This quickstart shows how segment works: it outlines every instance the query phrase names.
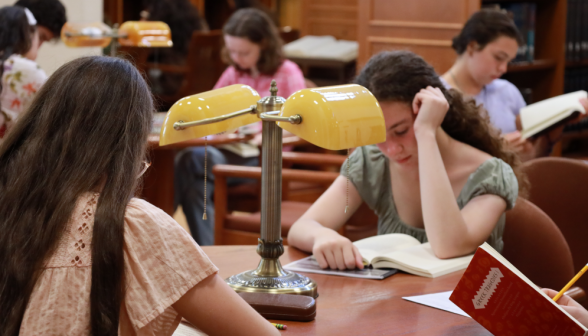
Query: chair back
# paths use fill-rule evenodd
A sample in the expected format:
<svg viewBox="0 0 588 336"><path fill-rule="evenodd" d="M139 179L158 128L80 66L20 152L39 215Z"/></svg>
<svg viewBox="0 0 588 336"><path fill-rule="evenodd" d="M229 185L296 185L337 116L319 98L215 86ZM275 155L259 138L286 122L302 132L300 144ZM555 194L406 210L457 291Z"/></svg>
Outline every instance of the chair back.
<svg viewBox="0 0 588 336"><path fill-rule="evenodd" d="M186 61L187 67L187 72L183 84L179 91L179 96L183 97L207 91L212 90L218 80L227 66L221 59L221 52L223 44L223 35L221 30L213 30L209 32L201 32L195 31L192 36Z"/></svg>
<svg viewBox="0 0 588 336"><path fill-rule="evenodd" d="M506 213L506 222L504 236L504 248L501 254L533 282L538 286L559 290L574 276L574 272L571 252L561 232L552 220L539 208L527 200L519 198L514 208Z"/></svg>
<svg viewBox="0 0 588 336"><path fill-rule="evenodd" d="M570 248L573 257L575 273L580 271L588 262L588 165L584 161L562 158L549 157L532 160L522 166L530 181L530 190L529 201L536 205L548 215L556 224L565 238ZM588 277L581 277L576 284L583 288L588 288Z"/></svg>

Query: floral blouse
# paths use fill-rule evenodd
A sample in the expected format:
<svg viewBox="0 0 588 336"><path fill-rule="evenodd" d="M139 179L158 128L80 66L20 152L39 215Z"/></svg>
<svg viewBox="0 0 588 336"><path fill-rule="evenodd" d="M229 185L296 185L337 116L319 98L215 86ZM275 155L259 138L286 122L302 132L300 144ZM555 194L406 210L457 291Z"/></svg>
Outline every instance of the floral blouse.
<svg viewBox="0 0 588 336"><path fill-rule="evenodd" d="M27 59L20 55L12 54L4 63L4 71L2 75L2 90L0 94L0 138L2 138L7 130L11 127L18 117L26 108L30 103L35 94L47 79L47 75L34 61Z"/></svg>

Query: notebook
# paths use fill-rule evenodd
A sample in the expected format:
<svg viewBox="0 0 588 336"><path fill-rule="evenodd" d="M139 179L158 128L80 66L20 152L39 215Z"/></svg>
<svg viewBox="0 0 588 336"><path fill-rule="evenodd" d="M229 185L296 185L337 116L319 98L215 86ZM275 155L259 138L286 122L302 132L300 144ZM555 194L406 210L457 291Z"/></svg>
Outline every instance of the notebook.
<svg viewBox="0 0 588 336"><path fill-rule="evenodd" d="M496 335L570 336L577 336L588 335L588 329L566 312L501 255L485 242L477 250L470 264L449 299L489 331Z"/></svg>

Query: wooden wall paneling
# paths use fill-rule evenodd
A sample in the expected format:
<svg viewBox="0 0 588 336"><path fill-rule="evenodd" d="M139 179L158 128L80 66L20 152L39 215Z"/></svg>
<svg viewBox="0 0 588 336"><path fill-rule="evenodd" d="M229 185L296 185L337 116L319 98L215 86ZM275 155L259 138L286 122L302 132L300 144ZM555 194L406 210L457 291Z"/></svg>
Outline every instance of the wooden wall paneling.
<svg viewBox="0 0 588 336"><path fill-rule="evenodd" d="M280 19L280 25L283 27L288 26L293 29L300 30L302 25L302 0L281 0L279 9L280 9L279 17Z"/></svg>
<svg viewBox="0 0 588 336"><path fill-rule="evenodd" d="M358 0L301 0L301 35L332 35L338 39L353 40L357 40L357 27Z"/></svg>
<svg viewBox="0 0 588 336"><path fill-rule="evenodd" d="M451 39L457 35L471 14L480 9L480 0L452 0L448 1L426 0L413 1L391 0L359 0L358 9L358 37L359 45L358 70L362 67L372 55L384 50L410 50L420 55L426 60L433 65L437 72L442 73L449 69L457 56L451 47Z"/></svg>

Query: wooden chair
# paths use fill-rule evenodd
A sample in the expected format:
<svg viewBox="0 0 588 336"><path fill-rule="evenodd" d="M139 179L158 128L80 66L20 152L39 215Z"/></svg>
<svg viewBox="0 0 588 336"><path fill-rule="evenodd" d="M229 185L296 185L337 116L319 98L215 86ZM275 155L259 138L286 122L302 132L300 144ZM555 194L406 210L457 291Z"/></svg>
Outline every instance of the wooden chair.
<svg viewBox="0 0 588 336"><path fill-rule="evenodd" d="M504 236L504 248L501 254L534 283L538 286L560 290L575 274L570 250L563 235L553 221L540 209L532 203L519 197L514 208L506 213L506 222ZM586 298L584 291L577 286L566 293L578 301L582 301Z"/></svg>
<svg viewBox="0 0 588 336"><path fill-rule="evenodd" d="M588 183L588 165L584 161L563 158L549 157L528 161L522 166L530 181L530 191L529 200L547 214L556 224L568 243L573 257L574 272L580 271L588 261L588 244L586 239L588 235L588 193L587 189ZM582 277L575 283L582 288L588 288L588 277ZM588 302L584 304L588 306Z"/></svg>
<svg viewBox="0 0 588 336"><path fill-rule="evenodd" d="M158 97L164 108L168 108L178 100L186 96L210 90L212 89L226 67L221 58L221 51L223 43L223 36L221 30L215 30L208 32L194 32L192 36L187 57L186 66L181 66L162 64L148 63L147 68L159 68L162 72L184 74L184 80L178 92L172 95Z"/></svg>
<svg viewBox="0 0 588 336"><path fill-rule="evenodd" d="M261 219L260 211L250 214L233 214L227 212L227 188L226 179L230 177L241 177L261 179L261 167L247 167L227 165L217 165L212 169L215 176L215 245L256 245L260 235ZM377 217L364 203L339 232L353 241L377 234ZM298 181L322 185L325 190L339 176L339 172L314 171L291 169L282 169L282 176L284 185L290 182ZM282 235L285 244L287 244L287 234L293 223L311 206L312 202L289 201L285 199L282 203L281 215Z"/></svg>

